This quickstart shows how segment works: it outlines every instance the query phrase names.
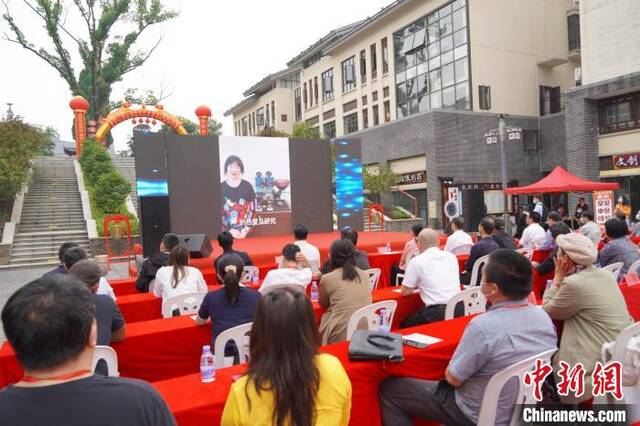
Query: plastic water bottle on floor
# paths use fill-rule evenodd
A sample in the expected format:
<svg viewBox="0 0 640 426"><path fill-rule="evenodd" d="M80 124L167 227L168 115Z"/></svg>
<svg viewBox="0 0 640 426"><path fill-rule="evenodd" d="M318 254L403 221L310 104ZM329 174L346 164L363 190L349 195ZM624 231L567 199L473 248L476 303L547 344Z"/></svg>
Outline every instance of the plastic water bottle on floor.
<svg viewBox="0 0 640 426"><path fill-rule="evenodd" d="M215 372L214 357L212 353L209 345L204 345L203 347L200 364L201 378L202 383L212 383L215 379Z"/></svg>
<svg viewBox="0 0 640 426"><path fill-rule="evenodd" d="M319 298L319 291L317 281L313 280L315 281L312 281L311 294L311 299L313 302L317 302Z"/></svg>
<svg viewBox="0 0 640 426"><path fill-rule="evenodd" d="M252 285L257 286L259 282L259 275L258 271L254 270L253 269L251 276Z"/></svg>
<svg viewBox="0 0 640 426"><path fill-rule="evenodd" d="M390 326L388 312L386 308L382 308L380 311L380 319L378 331L381 333L389 333L390 331Z"/></svg>

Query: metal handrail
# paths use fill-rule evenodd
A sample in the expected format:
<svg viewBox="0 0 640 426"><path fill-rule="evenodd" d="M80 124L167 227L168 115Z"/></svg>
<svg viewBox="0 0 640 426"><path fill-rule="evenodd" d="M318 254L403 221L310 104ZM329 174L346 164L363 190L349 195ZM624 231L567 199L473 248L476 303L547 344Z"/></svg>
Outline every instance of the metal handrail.
<svg viewBox="0 0 640 426"><path fill-rule="evenodd" d="M418 205L417 198L406 192L400 189L397 189L397 191L410 198L413 202L414 207L413 212L414 217L417 217L418 215Z"/></svg>

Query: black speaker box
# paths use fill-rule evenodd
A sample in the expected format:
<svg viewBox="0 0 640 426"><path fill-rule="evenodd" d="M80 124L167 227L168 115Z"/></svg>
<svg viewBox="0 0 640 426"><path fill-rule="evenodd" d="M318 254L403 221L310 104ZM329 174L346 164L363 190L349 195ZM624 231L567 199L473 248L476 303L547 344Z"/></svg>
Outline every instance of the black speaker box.
<svg viewBox="0 0 640 426"><path fill-rule="evenodd" d="M481 220L486 214L486 207L484 201L484 191L481 189L464 189L462 195L462 215L464 219L464 232L477 232L478 226Z"/></svg>
<svg viewBox="0 0 640 426"><path fill-rule="evenodd" d="M141 223L141 234L144 258L147 258L158 252L160 243L164 234L170 232L169 196L146 196L139 198L139 203Z"/></svg>
<svg viewBox="0 0 640 426"><path fill-rule="evenodd" d="M187 234L183 235L178 235L181 244L188 248L191 258L206 258L212 253L213 249L209 237L205 234Z"/></svg>

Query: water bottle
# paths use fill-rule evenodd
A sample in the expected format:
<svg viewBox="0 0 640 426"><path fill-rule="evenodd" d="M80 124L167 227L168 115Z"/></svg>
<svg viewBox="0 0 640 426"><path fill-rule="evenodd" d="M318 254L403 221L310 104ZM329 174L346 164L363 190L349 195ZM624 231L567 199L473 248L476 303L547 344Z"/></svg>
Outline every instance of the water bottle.
<svg viewBox="0 0 640 426"><path fill-rule="evenodd" d="M259 272L256 270L252 270L251 279L253 285L256 286L258 285L259 281Z"/></svg>
<svg viewBox="0 0 640 426"><path fill-rule="evenodd" d="M315 281L312 281L311 294L311 298L312 302L317 302L319 298L319 293L317 281L313 280Z"/></svg>
<svg viewBox="0 0 640 426"><path fill-rule="evenodd" d="M392 252L391 251L391 246L390 242L387 242L385 247L385 251L388 253Z"/></svg>
<svg viewBox="0 0 640 426"><path fill-rule="evenodd" d="M209 345L204 345L203 347L200 364L201 378L202 383L212 383L215 379L215 372L214 357L212 353Z"/></svg>
<svg viewBox="0 0 640 426"><path fill-rule="evenodd" d="M380 311L380 320L379 327L378 331L381 333L389 333L390 331L390 326L386 308L382 308Z"/></svg>

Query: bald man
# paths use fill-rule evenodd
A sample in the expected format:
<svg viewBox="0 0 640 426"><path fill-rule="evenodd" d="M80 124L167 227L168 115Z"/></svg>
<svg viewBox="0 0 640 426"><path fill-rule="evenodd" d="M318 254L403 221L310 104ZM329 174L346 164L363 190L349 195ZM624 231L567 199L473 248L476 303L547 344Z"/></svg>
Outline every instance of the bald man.
<svg viewBox="0 0 640 426"><path fill-rule="evenodd" d="M412 259L408 266L402 283L401 292L404 297L412 294L416 288L419 290L420 296L425 306L414 314L406 318L401 324L402 328L415 326L443 320L446 306L450 298L460 292L459 268L456 256L449 252L438 249L439 237L436 231L428 228L421 231L417 238L420 254ZM463 311L456 309L456 315Z"/></svg>

